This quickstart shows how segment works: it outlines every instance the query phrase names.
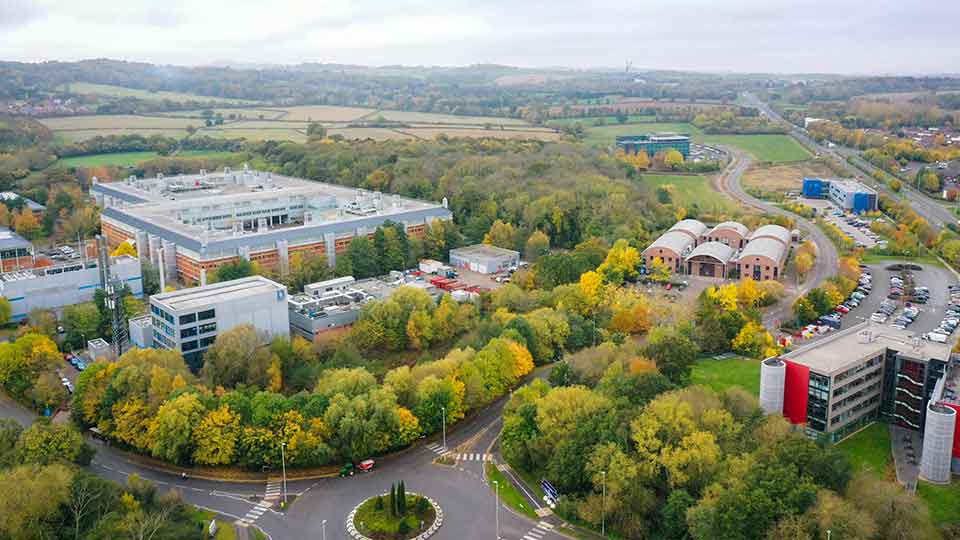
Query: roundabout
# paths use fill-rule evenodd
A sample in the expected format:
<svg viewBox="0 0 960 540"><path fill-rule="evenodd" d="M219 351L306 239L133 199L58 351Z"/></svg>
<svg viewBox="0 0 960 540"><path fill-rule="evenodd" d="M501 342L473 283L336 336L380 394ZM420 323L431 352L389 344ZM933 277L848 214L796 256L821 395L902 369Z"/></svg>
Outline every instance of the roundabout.
<svg viewBox="0 0 960 540"><path fill-rule="evenodd" d="M434 499L415 493L406 492L403 483L392 484L390 491L367 499L359 504L348 514L345 524L348 535L357 540L424 540L433 536L443 523L443 511Z"/></svg>

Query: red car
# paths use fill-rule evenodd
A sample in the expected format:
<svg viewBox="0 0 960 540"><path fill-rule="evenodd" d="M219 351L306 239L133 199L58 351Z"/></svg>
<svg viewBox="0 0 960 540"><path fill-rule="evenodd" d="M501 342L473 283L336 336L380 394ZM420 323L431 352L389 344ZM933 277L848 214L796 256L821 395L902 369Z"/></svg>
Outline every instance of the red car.
<svg viewBox="0 0 960 540"><path fill-rule="evenodd" d="M838 311L845 314L848 313L849 313L850 309L847 306L841 305L836 308L837 312Z"/></svg>
<svg viewBox="0 0 960 540"><path fill-rule="evenodd" d="M362 471L367 472L371 471L375 465L375 461L371 459L367 459L358 463L357 468Z"/></svg>

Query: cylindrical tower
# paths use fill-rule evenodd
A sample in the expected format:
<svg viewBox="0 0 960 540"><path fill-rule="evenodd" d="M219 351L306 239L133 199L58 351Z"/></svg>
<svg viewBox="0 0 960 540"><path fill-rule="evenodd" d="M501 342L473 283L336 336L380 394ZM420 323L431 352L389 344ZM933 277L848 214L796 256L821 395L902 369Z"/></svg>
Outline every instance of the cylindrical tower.
<svg viewBox="0 0 960 540"><path fill-rule="evenodd" d="M783 410L786 366L785 362L773 356L762 361L761 367L760 395L759 400L760 406L765 414L782 414Z"/></svg>
<svg viewBox="0 0 960 540"><path fill-rule="evenodd" d="M951 479L951 468L952 450L956 421L957 411L944 405L932 402L928 403L924 434L920 467L920 477L932 483L945 484L949 483Z"/></svg>

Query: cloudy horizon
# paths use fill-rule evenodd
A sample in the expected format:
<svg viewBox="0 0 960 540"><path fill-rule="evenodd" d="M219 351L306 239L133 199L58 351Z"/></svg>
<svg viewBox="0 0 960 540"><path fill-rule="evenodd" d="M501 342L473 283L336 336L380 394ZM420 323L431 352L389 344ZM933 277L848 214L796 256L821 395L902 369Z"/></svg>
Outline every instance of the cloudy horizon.
<svg viewBox="0 0 960 540"><path fill-rule="evenodd" d="M779 0L764 1L656 0L628 5L608 1L547 3L541 0L508 3L501 0L477 3L455 0L436 5L420 0L377 2L278 0L270 5L250 0L169 0L160 5L148 0L130 0L119 6L109 1L0 0L0 59L15 61L73 60L103 58L177 65L206 65L222 62L287 65L314 62L367 65L458 66L489 63L523 67L620 68L629 60L637 70L662 69L714 72L882 74L936 74L960 72L960 42L952 25L960 16L960 2L947 3L924 0L911 4L882 0L871 3L849 0L812 0L801 4Z"/></svg>

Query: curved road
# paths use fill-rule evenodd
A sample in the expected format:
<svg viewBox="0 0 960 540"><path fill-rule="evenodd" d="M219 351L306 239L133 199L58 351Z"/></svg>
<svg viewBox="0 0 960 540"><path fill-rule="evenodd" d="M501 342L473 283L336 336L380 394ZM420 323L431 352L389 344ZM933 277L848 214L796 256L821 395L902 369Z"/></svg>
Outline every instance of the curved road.
<svg viewBox="0 0 960 540"><path fill-rule="evenodd" d="M745 192L740 183L740 179L752 162L751 157L739 150L728 148L732 161L725 171L717 177L716 184L717 189L745 205L769 213L788 217L794 220L801 231L816 244L818 252L814 267L808 275L805 281L795 290L795 294L789 295L764 314L763 323L773 332L778 328L778 323L792 316L792 305L794 299L819 285L836 273L839 266L839 255L837 249L822 230L813 223L790 212L754 197Z"/></svg>
<svg viewBox="0 0 960 540"><path fill-rule="evenodd" d="M179 476L149 469L128 460L125 454L94 440L97 453L89 468L92 472L123 484L131 473L157 483L161 489L178 489L186 502L216 512L229 521L256 525L274 540L298 540L311 538L337 540L350 538L345 529L345 518L354 506L369 496L387 491L392 483L403 479L408 490L428 495L440 504L445 514L444 524L432 538L439 539L488 540L496 536L496 505L493 493L484 478L483 467L499 434L505 397L472 418L447 429L447 447L451 456L460 457L451 466L434 463L441 451L439 437L432 437L405 452L382 459L372 473L358 473L355 477L287 481L290 508L285 514L278 511L278 498L271 504L258 505L268 492L276 498L281 492L279 474L267 484L212 481L192 478L184 481ZM517 515L503 505L499 513L501 538L512 540L557 540L569 538L554 530L561 522L554 517L539 522ZM0 417L12 418L25 425L32 423L35 415L0 395Z"/></svg>
<svg viewBox="0 0 960 540"><path fill-rule="evenodd" d="M807 148L824 155L828 155L835 158L850 175L895 199L904 197L916 213L923 218L938 231L949 223L958 223L957 219L949 209L917 191L905 182L903 188L899 194L893 192L885 184L879 183L867 176L858 168L846 161L846 157L850 157L862 168L871 172L878 171L877 167L862 159L859 152L855 150L837 146L832 148L819 144L807 135L806 131L785 120L768 105L752 94L744 92L743 97L748 105L758 108L762 114L774 121L780 122L789 127L791 135Z"/></svg>

